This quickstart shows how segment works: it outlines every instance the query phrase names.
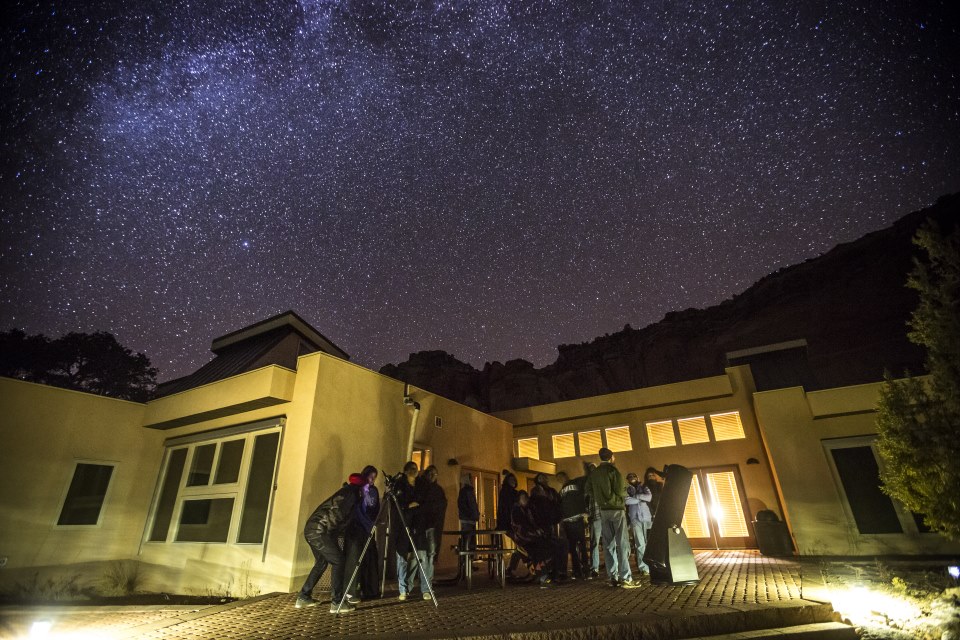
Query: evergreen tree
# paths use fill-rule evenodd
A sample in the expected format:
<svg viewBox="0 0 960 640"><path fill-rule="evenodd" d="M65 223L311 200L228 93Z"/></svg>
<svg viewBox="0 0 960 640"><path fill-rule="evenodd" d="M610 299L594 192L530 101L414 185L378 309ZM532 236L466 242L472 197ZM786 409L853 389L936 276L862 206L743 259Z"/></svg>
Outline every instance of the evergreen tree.
<svg viewBox="0 0 960 640"><path fill-rule="evenodd" d="M926 525L954 540L960 540L960 226L947 235L942 234L934 223L929 223L917 232L913 242L927 254L923 259L916 258L907 285L919 293L919 304L909 323L909 340L925 348L928 377L895 381L888 376L878 407L878 432L877 449L884 464L881 473L882 489L914 512L923 514Z"/></svg>

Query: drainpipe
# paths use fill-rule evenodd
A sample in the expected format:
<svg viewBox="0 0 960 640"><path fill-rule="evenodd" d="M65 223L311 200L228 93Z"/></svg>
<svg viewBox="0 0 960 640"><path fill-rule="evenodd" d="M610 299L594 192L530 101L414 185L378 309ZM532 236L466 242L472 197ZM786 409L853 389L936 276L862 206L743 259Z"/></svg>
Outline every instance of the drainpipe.
<svg viewBox="0 0 960 640"><path fill-rule="evenodd" d="M403 402L404 406L412 406L414 410L412 415L407 442L405 462L411 459L415 438L415 434L417 422L421 407L419 403L413 400L409 393L409 384L405 383Z"/></svg>

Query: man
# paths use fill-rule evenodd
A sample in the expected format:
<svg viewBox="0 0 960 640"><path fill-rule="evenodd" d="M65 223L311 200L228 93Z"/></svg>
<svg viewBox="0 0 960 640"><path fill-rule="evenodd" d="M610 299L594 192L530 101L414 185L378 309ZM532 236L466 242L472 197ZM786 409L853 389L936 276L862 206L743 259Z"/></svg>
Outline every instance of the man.
<svg viewBox="0 0 960 640"><path fill-rule="evenodd" d="M599 451L601 462L588 478L585 490L599 506L606 567L611 586L627 588L635 588L641 585L633 581L629 561L629 548L625 512L626 484L623 476L614 465L614 453L604 446Z"/></svg>
<svg viewBox="0 0 960 640"><path fill-rule="evenodd" d="M560 497L557 491L550 486L547 474L539 472L535 477L535 484L529 495L530 505L539 526L546 531L556 533L557 526L562 519L560 503Z"/></svg>
<svg viewBox="0 0 960 640"><path fill-rule="evenodd" d="M416 500L418 504L413 517L414 539L418 558L422 569L419 573L422 597L427 600L431 598L430 592L434 574L434 562L439 548L438 544L442 530L447 503L444 491L437 482L438 476L438 469L431 464L416 482Z"/></svg>
<svg viewBox="0 0 960 640"><path fill-rule="evenodd" d="M590 546L591 566L588 579L593 579L599 577L599 566L600 548L602 532L599 506L586 491L586 481L584 485L585 498L587 503L588 513L588 522L590 529ZM584 462L585 478L589 478L592 472L596 469L596 465L591 462Z"/></svg>
<svg viewBox="0 0 960 640"><path fill-rule="evenodd" d="M658 506L663 487L663 477L660 471L652 467L648 467L645 473L645 479L644 486L651 491L652 498L649 507L652 517L656 515Z"/></svg>
<svg viewBox="0 0 960 640"><path fill-rule="evenodd" d="M390 544L395 548L399 594L399 600L404 601L412 590L416 567L416 563L412 562L413 550L404 528L405 523L408 528L412 522L412 516L418 504L415 500L415 483L419 469L415 462L409 461L403 466L403 474L394 484L392 491L399 509L399 513L396 506L392 506L392 519L390 535Z"/></svg>
<svg viewBox="0 0 960 640"><path fill-rule="evenodd" d="M558 480L562 483L560 492L561 510L562 519L561 524L562 535L566 539L572 563L573 577L587 578L589 574L585 531L585 523L587 515L587 507L584 489L587 477L583 476L570 480L566 473L560 472L557 476Z"/></svg>
<svg viewBox="0 0 960 640"><path fill-rule="evenodd" d="M480 516L476 495L473 483L473 475L466 473L461 476L461 487L458 497L458 515L460 527L462 533L459 545L461 550L474 550L476 546L476 534L471 532L476 531ZM464 567L466 560L466 556L460 556L459 573L464 576Z"/></svg>
<svg viewBox="0 0 960 640"><path fill-rule="evenodd" d="M315 564L305 580L295 603L296 608L312 607L319 603L312 598L312 591L323 575L328 565L332 566L330 613L337 613L337 609L344 594L344 581L345 555L339 544L338 538L352 522L356 514L356 507L361 498L359 485L345 483L342 488L318 506L308 519L304 529L304 536L315 558ZM339 610L341 613L356 610L354 604L345 600Z"/></svg>
<svg viewBox="0 0 960 640"><path fill-rule="evenodd" d="M517 488L518 482L516 476L506 469L502 472L504 477L498 497L497 505L496 530L505 531L507 536L512 540L512 527L511 522L512 510L516 503L518 493ZM519 553L513 552L506 574L507 580L513 580L515 577L514 573L519 565L521 558Z"/></svg>
<svg viewBox="0 0 960 640"><path fill-rule="evenodd" d="M543 529L538 522L528 495L526 491L518 491L517 501L511 512L511 526L513 537L517 544L525 550L530 560L535 563L545 563L546 567L539 579L541 588L547 588L558 579L565 568L567 551L566 542L556 537L550 532Z"/></svg>
<svg viewBox="0 0 960 640"><path fill-rule="evenodd" d="M628 526L633 539L638 569L642 575L649 575L649 568L643 560L649 530L652 524L652 518L648 504L652 498L652 492L640 483L638 475L632 472L627 475L627 494L626 501Z"/></svg>

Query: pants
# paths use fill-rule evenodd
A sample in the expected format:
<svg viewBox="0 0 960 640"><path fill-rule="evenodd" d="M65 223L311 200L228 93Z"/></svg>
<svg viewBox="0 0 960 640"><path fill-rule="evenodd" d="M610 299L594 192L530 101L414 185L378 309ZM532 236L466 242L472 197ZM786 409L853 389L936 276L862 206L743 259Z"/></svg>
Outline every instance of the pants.
<svg viewBox="0 0 960 640"><path fill-rule="evenodd" d="M476 534L472 533L467 533L460 537L459 544L460 550L476 550ZM471 532L476 531L477 526L477 522L471 521L459 520L461 532ZM459 556L459 573L463 576L466 556Z"/></svg>
<svg viewBox="0 0 960 640"><path fill-rule="evenodd" d="M412 553L396 553L397 563L397 569L398 585L400 594L406 594L412 592L413 586L413 582L417 565L413 558Z"/></svg>
<svg viewBox="0 0 960 640"><path fill-rule="evenodd" d="M563 535L567 542L570 558L571 556L573 574L578 577L584 576L588 570L588 555L585 534L586 534L584 521L581 517L574 520L566 520L560 523Z"/></svg>
<svg viewBox="0 0 960 640"><path fill-rule="evenodd" d="M591 570L597 574L599 571L599 554L602 532L601 519L590 521L591 535L590 543L591 565Z"/></svg>
<svg viewBox="0 0 960 640"><path fill-rule="evenodd" d="M636 556L637 565L640 572L644 574L649 574L649 568L643 559L647 542L649 529L650 529L651 523L636 522L638 523L631 523L629 528L633 539Z"/></svg>
<svg viewBox="0 0 960 640"><path fill-rule="evenodd" d="M339 602L343 596L345 559L344 552L340 547L336 535L325 532L312 532L305 536L315 558L315 564L306 579L299 593L299 597L306 598L310 597L314 588L321 578L329 565L332 569L331 578L331 594L332 602Z"/></svg>
<svg viewBox="0 0 960 640"><path fill-rule="evenodd" d="M536 562L542 561L549 562L550 569L548 573L554 578L566 574L567 543L564 539L553 537L544 537L539 539L530 541L523 545L532 560Z"/></svg>
<svg viewBox="0 0 960 640"><path fill-rule="evenodd" d="M434 578L434 560L437 549L436 538L436 530L432 528L423 531L422 536L423 548L418 548L416 552L423 571L416 569L415 575L419 577L420 581L420 591L424 594L428 594ZM424 574L426 577L426 584L424 584Z"/></svg>
<svg viewBox="0 0 960 640"><path fill-rule="evenodd" d="M626 581L632 579L629 561L629 544L625 511L621 510L601 510L601 520L602 536L604 544L604 553L607 574L611 580Z"/></svg>
<svg viewBox="0 0 960 640"><path fill-rule="evenodd" d="M345 575L347 580L357 568L357 564L365 544L370 540L368 547L356 575L355 584L347 585L346 592L352 595L361 595L363 599L371 599L379 597L379 569L378 562L379 554L375 538L371 539L368 534L357 528L349 533L345 539L346 555L346 566Z"/></svg>

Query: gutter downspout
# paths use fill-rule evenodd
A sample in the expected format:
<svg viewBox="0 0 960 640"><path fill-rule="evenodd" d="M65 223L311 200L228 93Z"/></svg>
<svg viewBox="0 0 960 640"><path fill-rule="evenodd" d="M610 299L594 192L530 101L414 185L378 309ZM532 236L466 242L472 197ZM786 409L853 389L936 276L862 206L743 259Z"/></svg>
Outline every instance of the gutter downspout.
<svg viewBox="0 0 960 640"><path fill-rule="evenodd" d="M409 388L409 384L405 382L404 391L403 402L405 406L412 406L414 409L409 430L405 461L412 459L412 454L415 438L415 433L418 419L421 407L419 403L413 400L408 393Z"/></svg>

